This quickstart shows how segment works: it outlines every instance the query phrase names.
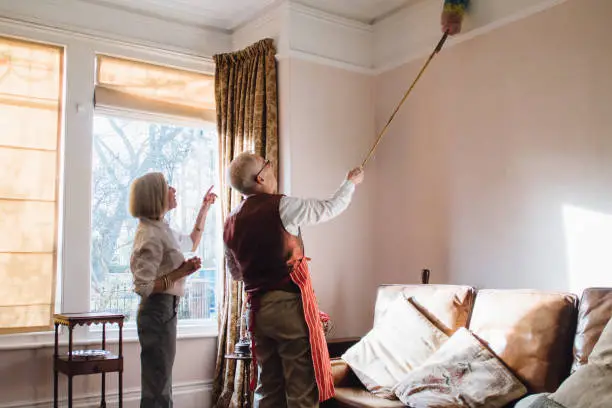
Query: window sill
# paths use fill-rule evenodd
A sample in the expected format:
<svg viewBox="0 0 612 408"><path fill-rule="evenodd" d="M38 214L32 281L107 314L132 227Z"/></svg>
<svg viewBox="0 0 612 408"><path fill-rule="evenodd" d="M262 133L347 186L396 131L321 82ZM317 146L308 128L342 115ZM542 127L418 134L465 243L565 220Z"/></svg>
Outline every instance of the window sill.
<svg viewBox="0 0 612 408"><path fill-rule="evenodd" d="M50 348L54 347L54 331L47 332L14 334L6 335L0 335L0 351ZM218 336L218 330L216 322L207 322L203 324L179 324L177 332L177 341L190 339L215 338ZM91 328L82 330L75 329L74 333L73 342L73 346L80 346L101 345L102 331L100 328ZM137 331L135 326L131 325L123 328L123 344L130 343L138 343L138 338ZM106 344L118 344L118 329L109 327L106 331ZM65 328L60 334L59 344L62 348L68 346L68 340L67 331Z"/></svg>

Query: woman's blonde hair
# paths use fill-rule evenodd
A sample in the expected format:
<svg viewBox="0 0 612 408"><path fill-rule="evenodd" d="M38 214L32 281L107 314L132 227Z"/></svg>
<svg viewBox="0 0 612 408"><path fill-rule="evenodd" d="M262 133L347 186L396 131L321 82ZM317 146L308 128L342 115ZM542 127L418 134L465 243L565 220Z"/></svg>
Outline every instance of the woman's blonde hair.
<svg viewBox="0 0 612 408"><path fill-rule="evenodd" d="M134 180L130 186L129 203L129 211L132 216L138 218L145 218L159 220L163 217L168 208L168 185L166 179L162 173L155 172L146 174Z"/></svg>

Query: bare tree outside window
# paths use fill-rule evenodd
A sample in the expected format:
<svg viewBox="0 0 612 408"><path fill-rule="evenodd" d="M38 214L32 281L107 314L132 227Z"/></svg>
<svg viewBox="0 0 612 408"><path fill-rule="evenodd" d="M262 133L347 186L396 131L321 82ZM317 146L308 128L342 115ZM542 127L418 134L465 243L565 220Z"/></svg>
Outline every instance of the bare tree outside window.
<svg viewBox="0 0 612 408"><path fill-rule="evenodd" d="M129 185L135 178L151 171L159 171L164 173L170 185L176 187L178 207L167 215L167 220L174 229L186 233L190 233L207 187L218 181L218 142L214 124L192 127L97 114L94 119L93 147L91 279L91 310L126 314L127 321L135 321L139 299L132 289L132 276L128 266L137 222L128 212ZM220 263L220 223L218 206L213 206L207 218L206 227L197 253L202 259L202 268L187 280L186 292L179 305L179 319L216 319L215 285L218 267Z"/></svg>

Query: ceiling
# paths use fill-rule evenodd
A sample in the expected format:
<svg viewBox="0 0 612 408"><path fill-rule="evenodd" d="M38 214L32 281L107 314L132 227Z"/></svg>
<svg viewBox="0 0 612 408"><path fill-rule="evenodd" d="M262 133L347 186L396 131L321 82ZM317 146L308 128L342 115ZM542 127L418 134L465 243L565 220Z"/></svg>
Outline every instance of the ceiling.
<svg viewBox="0 0 612 408"><path fill-rule="evenodd" d="M366 23L371 23L376 20L386 16L411 3L415 3L415 0L297 0L295 2L336 15L360 21Z"/></svg>
<svg viewBox="0 0 612 408"><path fill-rule="evenodd" d="M145 15L154 16L194 25L212 27L223 30L231 30L275 4L282 0L80 0L82 1L130 11ZM367 23L370 23L377 19L385 16L410 3L414 4L415 0L295 0L293 2L333 14Z"/></svg>

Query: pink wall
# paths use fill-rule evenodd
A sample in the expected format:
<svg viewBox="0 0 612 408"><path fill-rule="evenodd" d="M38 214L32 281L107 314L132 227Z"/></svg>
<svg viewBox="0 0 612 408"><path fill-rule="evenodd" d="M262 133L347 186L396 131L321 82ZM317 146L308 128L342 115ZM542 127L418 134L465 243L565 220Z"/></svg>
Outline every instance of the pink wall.
<svg viewBox="0 0 612 408"><path fill-rule="evenodd" d="M434 281L499 288L520 287L578 291L587 285L612 285L610 240L612 236L612 39L612 2L608 0L573 0L445 50L436 59L394 122L376 157L378 172L374 208L376 218L375 238L376 282L417 282L420 268L431 267ZM376 78L376 126L379 130L424 61L419 60Z"/></svg>
<svg viewBox="0 0 612 408"><path fill-rule="evenodd" d="M292 59L283 59L279 63L281 153L283 157L281 181L291 188L291 193L296 196L324 198L331 195L339 186L349 169L359 165L374 136L373 77L318 64ZM312 259L311 270L314 286L322 309L331 315L336 324L335 336L361 335L370 327L375 288L373 284L372 228L375 173L368 168L365 183L358 187L353 202L347 211L338 218L325 224L304 229L306 252Z"/></svg>

